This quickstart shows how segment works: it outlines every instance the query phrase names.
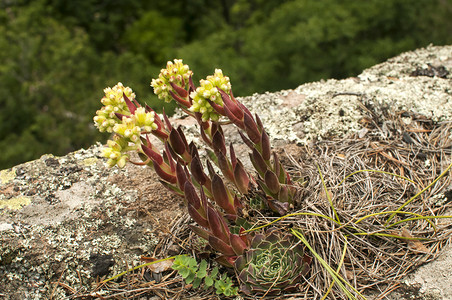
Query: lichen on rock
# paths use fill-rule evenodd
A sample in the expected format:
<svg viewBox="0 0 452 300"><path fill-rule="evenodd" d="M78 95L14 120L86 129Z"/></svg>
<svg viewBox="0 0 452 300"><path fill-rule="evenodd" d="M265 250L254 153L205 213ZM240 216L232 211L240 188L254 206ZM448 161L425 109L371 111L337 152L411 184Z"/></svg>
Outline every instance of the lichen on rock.
<svg viewBox="0 0 452 300"><path fill-rule="evenodd" d="M85 150L80 150L63 157L45 155L40 159L17 166L7 172L14 172L14 179L0 183L0 192L5 199L0 200L0 284L12 299L47 299L53 291L53 297L63 297L66 292L61 286L56 287L52 282L60 281L74 288L86 289L90 287L89 283L95 281L99 268L93 260L93 256L106 256L111 257L108 268L101 272L103 276L120 273L133 263L139 263L139 255L149 255L158 241L154 232L153 223L145 218L140 218L132 207L145 207L150 199L138 195L137 190L123 189L113 182L116 176L127 174L128 169L120 170L107 168L103 159L99 157L100 144ZM10 204L1 206L3 202L15 202L15 207ZM19 203L14 199L29 199Z"/></svg>
<svg viewBox="0 0 452 300"><path fill-rule="evenodd" d="M400 112L406 111L430 117L435 121L451 120L452 116L452 96L450 91L452 75L445 77L411 76L412 72L421 67L428 67L428 63L435 66L442 66L446 70L452 70L452 46L429 46L429 47L404 53L385 62L365 70L357 77L340 80L332 79L304 84L295 89L246 97L240 99L253 112L258 112L272 139L279 140L283 143L292 142L303 144L333 137L344 137L348 134L355 133L361 129L360 121L371 113L383 118L383 114L388 110L394 114Z"/></svg>

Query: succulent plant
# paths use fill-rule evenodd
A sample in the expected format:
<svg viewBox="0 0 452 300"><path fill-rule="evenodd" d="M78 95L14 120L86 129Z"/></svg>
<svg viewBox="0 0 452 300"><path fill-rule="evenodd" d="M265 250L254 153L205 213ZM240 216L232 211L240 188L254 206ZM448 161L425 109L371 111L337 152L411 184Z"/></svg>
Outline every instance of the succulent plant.
<svg viewBox="0 0 452 300"><path fill-rule="evenodd" d="M189 144L181 127L173 127L165 112L161 118L150 106L139 104L133 91L119 83L112 88L105 89L105 96L101 101L104 107L97 111L94 121L99 130L114 133L113 140L109 142L103 152L110 166L124 167L127 162L139 165L149 165L153 168L164 186L176 194L182 197L190 215L198 226L190 226L198 236L207 240L213 250L221 255L216 260L225 266L232 267L238 257L242 256L249 249L247 256L253 257L258 253L264 255L262 250L255 250L250 246L251 234L247 234L243 226L238 223L245 207L242 202L256 187L260 187L259 198L272 210L282 215L286 213L293 201L294 189L289 176L280 163L276 153L272 152L270 140L258 115L254 115L233 96L229 79L220 69L216 69L214 74L200 81L200 86L196 87L192 79L193 72L180 59L168 62L166 69L162 69L159 78L152 80L151 84L159 98L167 102L174 100L186 114L196 119L199 126L201 138L209 148L205 150L209 158L204 166L193 141ZM278 243L277 249L287 249L288 258L281 259L285 264L295 266L298 274L285 270L281 282L278 281L277 288L285 286L292 288L296 280L308 269L303 262L303 252L299 245L288 250L289 240L285 235L282 239L273 233L264 239L259 234L255 239L255 245L263 248ZM227 147L222 126L231 123L239 129L239 133L244 142L251 149L250 159L257 172L257 179L248 171L236 155L232 144ZM247 271L240 270L241 274L257 274L244 258L240 258L238 267L247 264ZM163 147L156 147L148 135L156 136ZM133 161L128 152L136 152L142 161ZM218 174L212 163L216 165L223 176ZM248 291L260 290L256 287Z"/></svg>
<svg viewBox="0 0 452 300"><path fill-rule="evenodd" d="M266 234L256 234L252 241L250 249L237 258L234 265L241 285L241 290L246 294L256 294L277 295L284 291L285 292L295 291L301 283L302 277L308 273L310 269L311 258L304 253L304 246L294 243L292 235L282 232L278 229L269 229Z"/></svg>

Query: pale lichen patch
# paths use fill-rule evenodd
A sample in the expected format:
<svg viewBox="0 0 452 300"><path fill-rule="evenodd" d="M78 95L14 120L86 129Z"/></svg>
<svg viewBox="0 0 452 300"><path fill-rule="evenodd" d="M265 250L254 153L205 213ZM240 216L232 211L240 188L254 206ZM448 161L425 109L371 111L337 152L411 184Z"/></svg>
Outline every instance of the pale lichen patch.
<svg viewBox="0 0 452 300"><path fill-rule="evenodd" d="M103 159L99 158L100 144L85 150L80 150L63 157L44 155L40 159L15 167L15 177L9 181L6 187L19 195L1 200L0 208L5 202L10 206L14 203L19 210L4 209L0 216L0 282L0 286L7 288L9 295L17 295L18 299L33 299L35 295L39 295L36 299L47 299L54 289L53 297L58 299L66 297L67 290L51 283L59 281L78 290L88 289L95 280L92 257L98 255L112 258L113 265L108 268L110 275L119 273L127 269L131 264L138 263L140 255L149 255L158 242L153 231L153 224L131 213L129 207L137 204L138 196L136 190L124 190L109 181L111 177L127 173L126 169L122 170L105 168ZM22 285L23 281L31 284ZM24 207L25 202L30 204Z"/></svg>
<svg viewBox="0 0 452 300"><path fill-rule="evenodd" d="M95 164L98 160L97 158L87 158L83 160L82 163L85 166L91 166Z"/></svg>
<svg viewBox="0 0 452 300"><path fill-rule="evenodd" d="M0 213L2 209L17 210L21 209L25 206L29 205L31 203L31 199L29 197L23 196L19 196L21 197L17 197L8 199L0 200Z"/></svg>
<svg viewBox="0 0 452 300"><path fill-rule="evenodd" d="M16 175L15 170L13 167L11 170L1 170L0 173L0 184L5 184L14 179Z"/></svg>

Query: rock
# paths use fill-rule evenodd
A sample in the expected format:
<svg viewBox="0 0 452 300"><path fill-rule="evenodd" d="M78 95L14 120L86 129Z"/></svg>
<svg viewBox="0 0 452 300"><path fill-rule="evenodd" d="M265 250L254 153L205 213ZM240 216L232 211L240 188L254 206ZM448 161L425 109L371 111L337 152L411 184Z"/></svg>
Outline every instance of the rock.
<svg viewBox="0 0 452 300"><path fill-rule="evenodd" d="M425 49L404 53L387 61L366 70L356 77L340 80L331 79L302 85L295 89L246 97L241 100L252 112L258 112L271 138L280 142L281 145L288 142L303 144L336 136L343 136L360 131L362 127L360 123L366 116L371 115L383 118L386 111L396 113L409 112L431 117L436 121L450 120L452 116L451 85L452 76L444 71L441 76L433 76L411 75L414 71L432 66L441 69L452 70L452 46L435 47L430 46Z"/></svg>
<svg viewBox="0 0 452 300"><path fill-rule="evenodd" d="M8 299L34 299L63 298L66 291L57 282L63 283L81 292L89 292L97 277L104 278L127 270L132 264L139 265L140 254L150 256L155 246L168 232L171 221L183 213L174 197L163 189L150 169L131 165L124 169L107 168L103 159L99 157L101 145L96 145L87 150L80 150L63 157L44 155L40 159L1 171L0 198L0 293L8 295ZM135 174L130 178L130 173Z"/></svg>
<svg viewBox="0 0 452 300"><path fill-rule="evenodd" d="M140 255L151 255L159 240L167 237L172 221L186 212L180 206L181 200L173 196L162 187L150 169L129 165L123 169L108 169L99 154L101 145L95 145L86 150L80 150L62 157L45 155L39 159L0 172L0 295L6 295L10 299L30 299L63 298L69 287L81 293L89 293L96 277L103 278L122 272L132 265L139 264ZM452 110L451 76L452 64L452 46L430 47L405 53L366 70L356 77L342 80L330 80L304 84L295 89L246 97L240 99L251 111L258 112L272 140L272 144L281 147L290 143L303 144L333 137L345 137L351 134L367 135L362 125L370 115L387 127L384 118L388 111L403 117L414 113L424 115L436 121L451 120ZM405 286L410 295L393 294L392 299L452 299L451 276L452 249L448 246L437 260L420 268L406 279ZM193 120L173 119L195 135L197 131ZM234 130L229 129L228 135L240 150L241 143Z"/></svg>

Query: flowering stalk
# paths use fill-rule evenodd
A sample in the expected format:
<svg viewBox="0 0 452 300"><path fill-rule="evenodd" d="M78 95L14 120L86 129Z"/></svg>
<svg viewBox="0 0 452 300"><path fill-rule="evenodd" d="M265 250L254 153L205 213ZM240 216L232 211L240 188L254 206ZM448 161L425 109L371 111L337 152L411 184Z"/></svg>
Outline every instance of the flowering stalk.
<svg viewBox="0 0 452 300"><path fill-rule="evenodd" d="M223 75L222 70L216 69L214 75L208 76L206 80L200 80L201 87L195 88L190 76L186 86L185 81L171 82L171 92L169 93L182 109L197 120L201 130L200 134L203 140L215 151L209 156L215 161L225 177L236 186L240 193L246 194L250 186L250 179L241 162L236 159L232 144L230 148L230 159L228 159L223 135L221 128L220 118L224 117L240 129L239 133L243 141L251 150L250 159L258 174L257 182L261 189L266 194L265 201L272 210L282 215L286 213L293 202L293 198L296 191L287 172L283 168L276 153L272 152L269 138L258 115L253 116L249 110L233 96L228 76ZM165 90L161 85L161 81L153 80L151 84L154 88L155 93ZM166 69L161 72L159 78L165 77L170 71ZM175 60L175 64L182 64L181 60ZM169 66L175 65L168 63Z"/></svg>
<svg viewBox="0 0 452 300"><path fill-rule="evenodd" d="M276 153L271 151L270 141L269 137L264 128L262 122L257 114L253 117L249 110L233 96L232 91L230 93L220 90L224 105L222 108L213 105L217 112L230 119L232 123L242 130L239 133L243 141L252 151L249 156L252 163L258 173L259 177L257 181L262 190L265 191L267 203L272 210L281 214L285 214L289 208L289 204L293 204L293 197L296 191L287 172L283 168Z"/></svg>
<svg viewBox="0 0 452 300"><path fill-rule="evenodd" d="M123 88L122 83L107 91L115 90L114 98L121 109L112 107L108 122L112 124L111 131L115 133L113 141L108 141L107 146L103 151L104 155L109 158L109 166L117 165L122 168L129 159L129 151L137 151L143 162L132 162L136 164L146 164L152 166L163 185L176 194L183 197L192 218L200 227L192 227L196 233L207 240L213 249L223 254L219 259L223 264L231 267L236 256L242 254L244 249L248 246L248 238L244 235L240 237L230 232L225 218L232 220L236 219L242 206L237 196L214 171L212 166L208 162L209 175L205 174L196 146L192 143L188 144L182 129L173 127L164 113L163 120L148 106L142 107L135 99L134 95L129 88ZM163 143L164 149L161 153L150 141L148 134L154 134ZM107 118L103 117L105 108L101 108L94 119L96 126L100 129ZM168 91L169 96L175 92L183 94L173 81L168 80L172 89ZM225 149L224 139L215 138L215 149ZM236 172L242 176L246 176L238 181L243 187L248 178L244 173ZM204 122L203 130L210 128L211 122ZM211 132L220 132L221 128L214 126L214 130L209 130L209 137ZM185 82L184 78L179 74L182 79L176 82L181 85ZM196 188L200 191L201 198L197 197ZM191 115L199 117L198 113L193 113L187 110ZM187 104L180 99L180 104ZM212 204L206 199L210 198ZM185 69L179 65L179 69ZM128 96L124 91L128 92ZM218 208L222 209L222 213Z"/></svg>
<svg viewBox="0 0 452 300"><path fill-rule="evenodd" d="M212 248L221 253L220 262L231 267L236 257L242 255L249 246L251 238L240 227L239 234L232 234L229 228L229 222L233 222L240 216L242 205L240 195L245 195L250 191L253 181L257 183L266 196L264 200L272 210L281 214L285 213L293 199L294 189L287 173L282 167L276 154L271 149L269 138L258 115L253 116L249 110L233 96L229 79L218 68L214 74L200 81L200 86L196 88L192 80L192 71L178 59L167 63L166 69L162 69L157 79L152 80L151 85L159 98L167 102L175 100L181 109L197 120L203 141L210 147L208 154L212 161L217 165L225 179L234 185L236 190L231 189L215 171L210 162L205 163L209 174L206 174L194 142L188 143L181 127L175 128L164 113L162 119L147 105L143 107L137 102L131 89L119 83L112 88L105 89L105 96L101 101L105 106L99 110L94 118L95 125L102 131L113 132L114 136L103 151L103 155L108 158L108 165L122 167L130 160L129 151L136 151L143 161L131 163L152 166L163 185L176 194L183 197L189 213L198 226L191 226L194 232L208 241ZM259 178L253 179L246 171L242 162L237 158L232 144L227 147L221 125L231 123L239 128L239 133L245 143L251 149L250 158ZM164 150L160 151L149 139L149 133L155 136L162 142Z"/></svg>
<svg viewBox="0 0 452 300"><path fill-rule="evenodd" d="M222 254L217 260L224 265L231 267L238 256L243 254L245 249L249 248L250 242L248 235L243 233L244 229L240 228L241 235L233 234L230 232L229 227L225 219L208 200L202 188L200 191L200 198L197 194L194 186L190 181L186 181L184 189L185 197L189 214L199 226L190 226L193 231L198 235L208 241L212 248ZM232 205L223 198L224 203L218 204L223 208Z"/></svg>

